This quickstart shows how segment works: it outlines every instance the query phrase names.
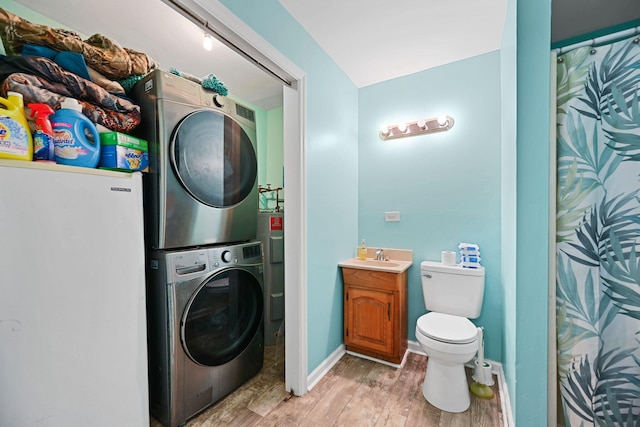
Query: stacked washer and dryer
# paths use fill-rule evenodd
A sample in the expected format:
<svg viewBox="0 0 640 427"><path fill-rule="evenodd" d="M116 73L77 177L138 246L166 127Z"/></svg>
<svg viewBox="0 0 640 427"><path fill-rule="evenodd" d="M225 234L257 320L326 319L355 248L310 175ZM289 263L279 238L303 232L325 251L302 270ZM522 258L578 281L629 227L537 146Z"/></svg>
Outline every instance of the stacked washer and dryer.
<svg viewBox="0 0 640 427"><path fill-rule="evenodd" d="M178 426L234 390L261 370L264 354L263 254L261 242L256 240L258 201L255 116L253 111L194 82L157 69L135 85L132 96L141 107L142 119L137 135L149 141L149 173L145 174L145 236L147 251L147 297L150 413L168 427Z"/></svg>

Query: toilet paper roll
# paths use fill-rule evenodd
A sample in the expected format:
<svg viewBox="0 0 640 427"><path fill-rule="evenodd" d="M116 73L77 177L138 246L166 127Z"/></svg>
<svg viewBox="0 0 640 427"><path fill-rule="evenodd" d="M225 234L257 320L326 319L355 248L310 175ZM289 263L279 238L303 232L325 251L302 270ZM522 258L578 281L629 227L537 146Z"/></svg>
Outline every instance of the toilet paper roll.
<svg viewBox="0 0 640 427"><path fill-rule="evenodd" d="M450 251L442 251L441 254L441 261L443 265L455 265L456 263L456 252Z"/></svg>

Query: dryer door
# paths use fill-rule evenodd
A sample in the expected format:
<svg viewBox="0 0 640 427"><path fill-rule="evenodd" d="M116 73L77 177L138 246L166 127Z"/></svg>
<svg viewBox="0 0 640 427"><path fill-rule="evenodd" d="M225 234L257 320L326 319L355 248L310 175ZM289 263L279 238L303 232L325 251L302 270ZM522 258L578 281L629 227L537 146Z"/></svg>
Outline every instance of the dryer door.
<svg viewBox="0 0 640 427"><path fill-rule="evenodd" d="M252 191L257 175L257 160L255 150L250 138L240 125L230 117L214 110L198 110L184 117L174 130L170 148L171 161L174 172L182 185L195 199L209 206L219 208L230 207L242 202Z"/></svg>
<svg viewBox="0 0 640 427"><path fill-rule="evenodd" d="M188 303L182 316L181 329L181 339L184 350L193 361L201 365L216 366L224 364L236 358L248 345L262 326L263 314L263 296L260 283L254 275L245 269L234 268L219 272L203 283Z"/></svg>

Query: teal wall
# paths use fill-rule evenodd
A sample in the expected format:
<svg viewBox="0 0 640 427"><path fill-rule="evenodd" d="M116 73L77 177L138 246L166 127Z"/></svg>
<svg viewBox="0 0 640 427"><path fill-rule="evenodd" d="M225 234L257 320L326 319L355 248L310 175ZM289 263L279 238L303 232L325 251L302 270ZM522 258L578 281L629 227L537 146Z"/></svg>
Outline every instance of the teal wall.
<svg viewBox="0 0 640 427"><path fill-rule="evenodd" d="M358 238L366 238L368 244L413 249L415 265L410 271L411 299L409 329L412 334L416 318L423 309L419 288L418 264L421 259L437 259L442 249L454 249L459 241L470 240L480 244L487 273L487 293L482 315L476 322L487 327L487 357L503 361L517 427L546 425L547 399L547 310L549 158L549 59L551 0L510 0L501 53L492 53L358 90L345 75L276 0L222 0L225 5L307 74L307 122L305 151L307 155L307 228L309 373L342 343L342 287L337 263L354 255ZM443 113L449 113L458 121L450 132L383 144L376 136L380 125L402 119L411 120ZM453 203L463 204L459 191L463 182L457 176L451 181L441 178L459 173L456 166L470 169L480 176L480 184L474 178L466 203L480 216L469 219ZM29 11L9 0L3 0L3 7L29 20ZM383 223L383 211L400 210L400 223ZM479 121L489 110L493 116ZM431 197L427 201L415 194Z"/></svg>
<svg viewBox="0 0 640 427"><path fill-rule="evenodd" d="M515 377L509 379L514 385L510 392L516 426L521 427L545 425L547 409L548 297L549 253L550 245L554 243L549 241L549 188L550 70L550 38L551 0L516 0L516 44L517 48L516 63L517 70L516 79L517 94L516 109L516 154L516 246L515 307L510 308L517 314L514 336L516 344L515 351L509 358L515 362Z"/></svg>
<svg viewBox="0 0 640 427"><path fill-rule="evenodd" d="M261 147L258 158L259 166L259 172L258 181L261 186L268 186L273 189L282 189L284 185L284 159L283 108L279 107L265 111L265 138L261 141ZM283 198L285 194L281 191L260 192L259 208L271 210L284 207ZM281 199L278 204L276 198Z"/></svg>
<svg viewBox="0 0 640 427"><path fill-rule="evenodd" d="M415 326L418 317L426 312L421 289L420 262L424 260L440 260L442 250L456 251L460 242L476 243L480 246L482 263L486 270L485 297L481 316L473 322L485 328L486 357L501 361L502 337L502 310L503 300L500 274L500 52L493 52L362 88L359 94L359 211L358 220L359 238L365 238L368 246L410 249L414 250L414 264L409 271L409 339L415 341ZM448 113L456 122L451 131L407 138L383 141L377 135L383 125L434 117ZM384 211L400 211L400 222L384 222Z"/></svg>
<svg viewBox="0 0 640 427"><path fill-rule="evenodd" d="M284 164L283 137L283 108L279 107L267 111L267 127L266 144L265 159L266 163L265 167L266 171L265 182L272 185L272 187L283 187L283 168Z"/></svg>
<svg viewBox="0 0 640 427"><path fill-rule="evenodd" d="M517 324L516 301L516 257L517 249L516 226L517 221L516 196L517 170L516 131L517 92L516 79L517 68L516 25L516 6L515 1L509 1L507 9L501 51L501 105L502 143L501 154L502 176L501 191L502 195L501 208L502 229L501 233L502 277L504 301L504 313L502 361L508 390L510 391L510 403L514 404L516 398L514 394L516 375L516 330Z"/></svg>
<svg viewBox="0 0 640 427"><path fill-rule="evenodd" d="M343 325L342 284L338 263L353 256L354 249L357 242L358 216L358 92L356 87L298 23L285 11L277 0L222 0L224 5L274 47L305 72L307 78L306 137L307 250L308 371L312 371L343 343Z"/></svg>

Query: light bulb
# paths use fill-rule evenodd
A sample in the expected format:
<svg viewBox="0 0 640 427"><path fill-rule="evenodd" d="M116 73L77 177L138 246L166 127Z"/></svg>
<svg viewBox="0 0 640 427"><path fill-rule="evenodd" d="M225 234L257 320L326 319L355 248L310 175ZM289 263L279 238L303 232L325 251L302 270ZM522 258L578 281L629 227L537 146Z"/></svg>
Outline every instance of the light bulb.
<svg viewBox="0 0 640 427"><path fill-rule="evenodd" d="M386 137L390 135L390 129L387 127L382 127L380 130L380 134L384 137Z"/></svg>
<svg viewBox="0 0 640 427"><path fill-rule="evenodd" d="M204 34L203 44L203 48L208 51L211 51L213 46L213 41L211 37L212 36L207 33Z"/></svg>
<svg viewBox="0 0 640 427"><path fill-rule="evenodd" d="M448 117L444 115L440 116L438 116L437 121L440 126L444 126L448 124Z"/></svg>
<svg viewBox="0 0 640 427"><path fill-rule="evenodd" d="M401 123L403 124L398 124L397 127L401 134L402 133L406 133L408 128L407 127L406 123Z"/></svg>
<svg viewBox="0 0 640 427"><path fill-rule="evenodd" d="M420 130L427 130L428 128L428 126L426 120L422 119L417 122L417 125Z"/></svg>

